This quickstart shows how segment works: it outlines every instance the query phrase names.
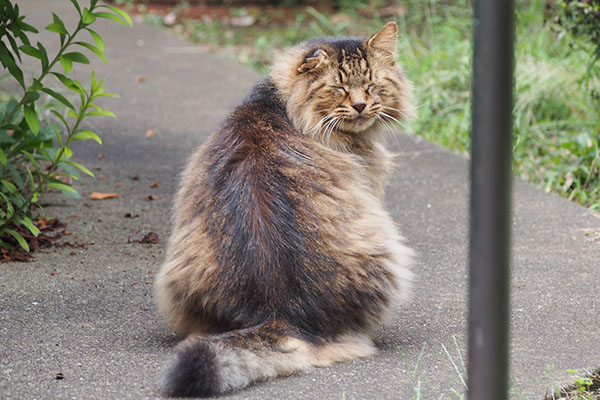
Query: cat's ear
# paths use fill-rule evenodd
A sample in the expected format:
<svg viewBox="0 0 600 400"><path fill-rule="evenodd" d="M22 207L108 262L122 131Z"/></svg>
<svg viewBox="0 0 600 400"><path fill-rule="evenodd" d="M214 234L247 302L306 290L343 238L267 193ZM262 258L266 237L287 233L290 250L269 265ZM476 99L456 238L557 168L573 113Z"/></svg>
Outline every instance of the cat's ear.
<svg viewBox="0 0 600 400"><path fill-rule="evenodd" d="M329 56L325 51L321 49L316 49L312 54L305 58L303 63L296 69L300 73L311 71L315 71L323 67L329 63Z"/></svg>
<svg viewBox="0 0 600 400"><path fill-rule="evenodd" d="M398 25L394 22L387 22L380 30L365 41L364 46L370 51L388 59L388 61L395 62L396 58L396 48L398 33Z"/></svg>

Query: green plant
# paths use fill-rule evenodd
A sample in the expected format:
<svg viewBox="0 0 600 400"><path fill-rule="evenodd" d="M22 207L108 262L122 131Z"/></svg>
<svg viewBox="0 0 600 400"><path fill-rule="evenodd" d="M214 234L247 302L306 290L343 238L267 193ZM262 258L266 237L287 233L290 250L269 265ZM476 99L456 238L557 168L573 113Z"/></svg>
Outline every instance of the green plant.
<svg viewBox="0 0 600 400"><path fill-rule="evenodd" d="M50 188L78 197L78 193L70 184L71 179L79 179L78 170L93 177L92 172L84 166L71 160L73 153L69 146L75 141L91 139L101 143L100 137L95 133L81 127L83 120L92 116L115 116L94 103L98 98L117 96L103 91L103 80L97 80L93 71L89 88L68 76L75 63L90 64L88 57L76 49L85 48L106 62L104 51L105 45L101 36L89 27L99 18L110 19L125 25L133 25L130 17L120 9L106 5L99 5L97 0L90 0L89 8L82 8L76 0L70 0L79 15L79 20L75 28L69 31L59 16L53 13L53 22L44 28L59 35L60 47L55 56L50 57L44 46L39 42L34 46L27 35L38 33L36 28L24 22L25 16L21 15L18 5L12 4L10 0L0 0L0 61L22 90L22 94L2 101L0 115L0 247L11 248L17 243L25 250L30 251L27 242L16 228L27 228L35 237L40 233L33 220L33 212L40 207L38 201L41 194ZM40 63L39 73L28 82L21 67L23 54L37 59ZM78 102L73 102L46 83L50 75L68 91L73 92ZM55 122L49 122L40 117L43 107L56 118ZM83 31L88 32L92 40L88 41L79 40ZM56 71L58 63L62 68L62 72ZM59 112L66 109L66 115ZM44 105L47 98L52 100Z"/></svg>
<svg viewBox="0 0 600 400"><path fill-rule="evenodd" d="M545 396L545 400L555 400L559 399L570 400L596 400L600 399L600 368L582 377L577 370L570 369L566 371L574 375L573 383L561 388L554 386L552 391Z"/></svg>
<svg viewBox="0 0 600 400"><path fill-rule="evenodd" d="M600 104L600 91L592 84L594 79L600 79L600 0L553 0L553 2L548 4L548 13L554 16L555 27L559 30L562 36L568 36L571 46L584 50L589 56L589 64L583 81L586 85L593 99Z"/></svg>
<svg viewBox="0 0 600 400"><path fill-rule="evenodd" d="M414 82L419 116L412 124L411 131L463 154L470 154L472 25L471 0L457 0L450 2L443 0L407 0L400 3L387 0L373 0L367 3L361 2L352 7L347 5L332 13L326 8L305 9L284 22L270 20L268 15L261 15L251 27L232 27L222 18L207 18L201 21L183 21L179 32L211 49L230 56L266 75L274 54L284 47L319 36L342 36L365 37L380 28L385 21L392 20L399 24L398 57L408 77ZM600 78L583 79L590 67L590 52L576 51L563 40L560 32L552 31L544 21L544 10L548 1L556 5L556 0L522 0L517 8L517 27L515 85L513 170L515 174L549 191L553 191L592 209L600 209L600 105L589 97L592 92L600 90ZM595 0L577 3L593 4Z"/></svg>

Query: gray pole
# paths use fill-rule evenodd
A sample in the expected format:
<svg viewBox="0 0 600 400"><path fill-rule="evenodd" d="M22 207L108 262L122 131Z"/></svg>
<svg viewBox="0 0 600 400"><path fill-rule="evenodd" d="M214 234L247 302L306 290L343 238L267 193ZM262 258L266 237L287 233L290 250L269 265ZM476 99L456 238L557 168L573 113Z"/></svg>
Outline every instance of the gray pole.
<svg viewBox="0 0 600 400"><path fill-rule="evenodd" d="M514 0L475 0L473 79L470 245L469 334L468 376L469 385L467 397L471 400L494 400L507 398L509 354L509 269L510 259L511 197L512 101L514 50Z"/></svg>

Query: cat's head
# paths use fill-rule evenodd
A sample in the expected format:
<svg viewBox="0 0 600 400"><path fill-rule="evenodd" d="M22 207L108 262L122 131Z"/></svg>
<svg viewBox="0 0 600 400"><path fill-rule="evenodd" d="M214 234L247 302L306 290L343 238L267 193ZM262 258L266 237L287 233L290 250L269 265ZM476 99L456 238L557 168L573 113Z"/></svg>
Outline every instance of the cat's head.
<svg viewBox="0 0 600 400"><path fill-rule="evenodd" d="M353 135L370 134L391 123L406 121L413 111L412 100L412 84L404 75L396 60L396 46L398 31L396 23L389 22L374 35L365 40L355 39L317 39L300 44L290 49L276 60L270 76L283 96L290 117L297 128L304 133L312 136L323 143L329 143L332 138Z"/></svg>

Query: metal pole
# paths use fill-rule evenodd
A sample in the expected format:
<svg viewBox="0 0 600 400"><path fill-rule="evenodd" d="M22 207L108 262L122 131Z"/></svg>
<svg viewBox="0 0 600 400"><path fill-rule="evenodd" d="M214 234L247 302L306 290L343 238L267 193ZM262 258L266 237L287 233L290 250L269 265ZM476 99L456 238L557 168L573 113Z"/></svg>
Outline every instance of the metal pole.
<svg viewBox="0 0 600 400"><path fill-rule="evenodd" d="M514 50L514 0L475 0L473 77L471 186L469 319L468 396L469 400L487 400L506 399L508 387L509 279L511 214L510 210L511 198L512 101Z"/></svg>

